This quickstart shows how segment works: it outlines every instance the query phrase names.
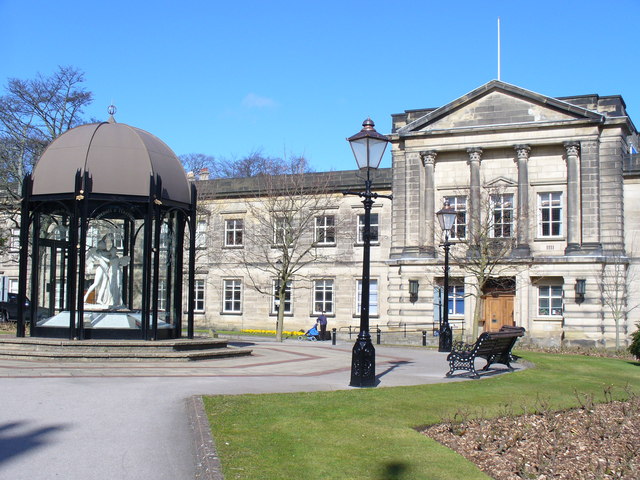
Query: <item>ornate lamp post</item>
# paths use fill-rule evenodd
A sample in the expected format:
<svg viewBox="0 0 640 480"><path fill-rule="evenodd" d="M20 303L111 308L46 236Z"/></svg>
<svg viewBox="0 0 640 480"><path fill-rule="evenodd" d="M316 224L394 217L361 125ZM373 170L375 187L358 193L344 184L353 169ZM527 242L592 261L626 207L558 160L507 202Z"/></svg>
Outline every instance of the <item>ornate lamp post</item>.
<svg viewBox="0 0 640 480"><path fill-rule="evenodd" d="M375 130L373 121L368 117L362 124L362 130L348 139L360 170L366 169L365 192L344 192L345 195L356 195L363 198L362 202L364 206L363 249L363 264L360 315L360 332L353 348L350 386L365 387L374 387L376 382L375 373L375 350L369 333L370 279L371 209L375 199L379 197L391 199L391 196L379 195L371 191L370 169L378 169L389 139Z"/></svg>
<svg viewBox="0 0 640 480"><path fill-rule="evenodd" d="M440 245L444 247L445 254L444 273L444 289L442 311L442 321L439 328L439 352L450 352L452 348L452 332L449 324L448 317L449 310L448 306L449 284L449 252L451 244L449 238L450 231L454 224L457 214L455 210L451 207L447 201L442 209L436 213L440 225L445 235L445 239L443 244Z"/></svg>

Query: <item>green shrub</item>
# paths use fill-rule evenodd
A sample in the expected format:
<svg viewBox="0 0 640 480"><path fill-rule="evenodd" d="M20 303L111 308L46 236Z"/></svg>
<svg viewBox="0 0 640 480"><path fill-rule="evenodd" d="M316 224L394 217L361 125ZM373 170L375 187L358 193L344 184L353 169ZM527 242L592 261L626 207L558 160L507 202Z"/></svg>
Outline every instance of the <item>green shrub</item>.
<svg viewBox="0 0 640 480"><path fill-rule="evenodd" d="M636 324L637 329L632 335L632 341L629 347L629 352L633 355L638 359L640 359L640 323Z"/></svg>

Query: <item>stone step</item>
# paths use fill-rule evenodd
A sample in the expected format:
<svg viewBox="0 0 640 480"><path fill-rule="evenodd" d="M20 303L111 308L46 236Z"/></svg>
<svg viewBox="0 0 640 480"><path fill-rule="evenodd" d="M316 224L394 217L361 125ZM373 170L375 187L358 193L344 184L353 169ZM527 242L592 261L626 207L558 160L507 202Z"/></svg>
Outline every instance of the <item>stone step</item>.
<svg viewBox="0 0 640 480"><path fill-rule="evenodd" d="M140 361L147 360L170 361L189 361L250 355L251 349L229 347L226 340L216 339L187 339L152 341L122 340L71 340L31 338L0 338L0 358L11 358L53 360L51 359L86 361L96 360L115 361Z"/></svg>

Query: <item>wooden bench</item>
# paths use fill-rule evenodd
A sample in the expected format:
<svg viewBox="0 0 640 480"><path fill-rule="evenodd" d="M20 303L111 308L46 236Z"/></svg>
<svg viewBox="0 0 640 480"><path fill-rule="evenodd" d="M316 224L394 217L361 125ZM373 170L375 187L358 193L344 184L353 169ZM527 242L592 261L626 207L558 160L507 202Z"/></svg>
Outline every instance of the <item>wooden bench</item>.
<svg viewBox="0 0 640 480"><path fill-rule="evenodd" d="M513 370L510 364L513 359L511 351L518 338L523 336L525 332L525 328L519 327L503 326L499 332L485 332L480 335L475 343L470 345L463 342L454 342L451 353L447 357L450 368L446 375L449 377L457 370L468 370L474 378L479 378L479 375L475 368L475 358L484 358L488 362L481 370L487 371L491 364L498 363L506 365L509 370Z"/></svg>

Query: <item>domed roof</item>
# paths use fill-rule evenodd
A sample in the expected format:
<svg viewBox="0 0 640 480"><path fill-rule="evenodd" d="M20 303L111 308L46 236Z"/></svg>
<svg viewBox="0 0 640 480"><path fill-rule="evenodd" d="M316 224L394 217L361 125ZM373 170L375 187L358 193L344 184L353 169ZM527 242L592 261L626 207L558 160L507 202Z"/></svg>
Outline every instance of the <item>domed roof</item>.
<svg viewBox="0 0 640 480"><path fill-rule="evenodd" d="M56 139L49 145L36 164L33 171L33 195L45 195L63 193L73 193L76 172L88 172L92 179L91 193L149 197L150 176L158 174L162 181L162 199L189 204L191 200L189 183L181 163L173 151L161 140L148 132L125 124L115 122L112 116L108 122L88 124L71 129Z"/></svg>

